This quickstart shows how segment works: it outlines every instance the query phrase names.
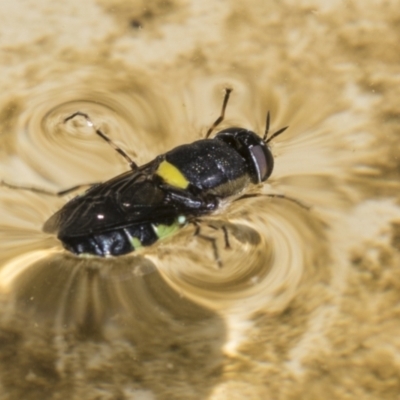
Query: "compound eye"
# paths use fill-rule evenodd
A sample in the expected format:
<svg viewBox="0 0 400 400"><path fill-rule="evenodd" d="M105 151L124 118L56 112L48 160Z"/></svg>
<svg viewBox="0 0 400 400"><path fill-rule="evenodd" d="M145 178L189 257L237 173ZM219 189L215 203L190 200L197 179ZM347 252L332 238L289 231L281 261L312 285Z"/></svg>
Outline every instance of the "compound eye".
<svg viewBox="0 0 400 400"><path fill-rule="evenodd" d="M249 150L255 167L258 181L259 182L265 181L272 173L274 164L273 157L270 151L266 146L262 146L256 145L257 146L252 146Z"/></svg>

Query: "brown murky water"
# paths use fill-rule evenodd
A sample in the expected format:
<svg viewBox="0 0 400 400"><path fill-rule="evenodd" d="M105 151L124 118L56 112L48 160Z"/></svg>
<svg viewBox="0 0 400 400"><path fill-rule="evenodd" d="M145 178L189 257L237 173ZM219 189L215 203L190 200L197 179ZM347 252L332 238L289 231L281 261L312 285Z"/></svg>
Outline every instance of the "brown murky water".
<svg viewBox="0 0 400 400"><path fill-rule="evenodd" d="M218 213L204 220L203 231L216 237L223 265L218 268L211 246L193 235L195 229L189 225L174 235L134 254L109 259L79 258L67 253L55 237L41 231L45 221L74 195L59 197L0 187L0 399L283 399L400 399L399 324L400 279L398 182L399 60L397 29L400 11L396 1L348 2L242 2L128 1L67 2L60 6L42 0L26 8L25 2L3 3L0 9L13 23L4 25L0 42L2 70L0 104L0 178L8 182L56 191L80 184L104 181L129 169L123 159L79 121L64 124L63 119L78 109L86 114L141 165L177 145L200 139L218 115L225 87L234 89L222 127L241 126L263 133L266 111L271 110L273 130L289 124L289 129L272 143L276 169L267 183L251 191L286 194L312 207L309 211L285 199L260 197L225 204ZM232 249L224 249L223 235L207 227L208 221L228 229Z"/></svg>

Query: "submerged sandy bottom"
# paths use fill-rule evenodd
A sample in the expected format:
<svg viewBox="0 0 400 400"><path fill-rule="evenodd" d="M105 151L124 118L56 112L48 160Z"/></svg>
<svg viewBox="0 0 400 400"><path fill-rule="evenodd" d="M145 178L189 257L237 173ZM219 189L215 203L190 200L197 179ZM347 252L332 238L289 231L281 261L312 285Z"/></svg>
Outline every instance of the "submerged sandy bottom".
<svg viewBox="0 0 400 400"><path fill-rule="evenodd" d="M173 236L137 254L106 260L75 257L66 253L55 238L41 231L44 222L68 200L0 187L0 399L23 399L394 399L399 397L400 211L398 204L399 51L398 25L400 10L396 1L350 2L286 1L216 2L154 1L81 2L70 0L59 5L45 1L0 3L1 15L7 16L0 29L0 180L57 191L77 184L104 181L128 169L123 160L81 123L63 124L63 119L76 110L85 112L141 165L177 145L200 139L218 115L226 86L234 89L222 127L242 126L263 134L267 109L271 111L273 130L289 124L289 130L272 143L276 169L266 184L251 191L286 194L312 207L309 211L288 200L261 197L228 204L204 222L205 233L217 235L223 266L216 265L211 247L194 237L191 225ZM227 226L232 248L224 251L222 236L205 225Z"/></svg>

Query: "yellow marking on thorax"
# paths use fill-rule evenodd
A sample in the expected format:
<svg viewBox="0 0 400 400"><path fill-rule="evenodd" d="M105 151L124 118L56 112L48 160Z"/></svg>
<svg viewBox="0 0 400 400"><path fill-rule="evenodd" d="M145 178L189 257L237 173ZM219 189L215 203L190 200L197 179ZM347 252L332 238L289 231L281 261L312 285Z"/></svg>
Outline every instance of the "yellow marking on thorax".
<svg viewBox="0 0 400 400"><path fill-rule="evenodd" d="M189 182L179 170L172 164L164 160L160 164L156 172L156 174L162 178L167 184L183 189L187 189Z"/></svg>

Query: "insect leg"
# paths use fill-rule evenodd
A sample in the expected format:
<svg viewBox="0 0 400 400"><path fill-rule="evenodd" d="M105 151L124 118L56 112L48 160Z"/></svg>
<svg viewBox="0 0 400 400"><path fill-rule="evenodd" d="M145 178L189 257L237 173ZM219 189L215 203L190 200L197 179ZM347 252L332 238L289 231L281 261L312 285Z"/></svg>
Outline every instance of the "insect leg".
<svg viewBox="0 0 400 400"><path fill-rule="evenodd" d="M195 226L195 230L194 235L195 236L211 243L213 249L214 257L217 263L219 268L222 268L222 263L220 259L217 243L215 238L211 237L201 234L201 228L199 224L198 225L198 221L195 220L190 222Z"/></svg>
<svg viewBox="0 0 400 400"><path fill-rule="evenodd" d="M95 133L99 136L104 140L128 162L132 170L134 170L138 169L138 165L131 159L127 153L116 144L104 133L99 129L95 127L93 123L88 115L82 112L78 111L64 119L64 123L69 122L67 121L71 120L77 116L80 116L86 119L88 126L89 126L94 129Z"/></svg>
<svg viewBox="0 0 400 400"><path fill-rule="evenodd" d="M245 194L234 200L235 201L241 200L244 199L257 197L261 196L265 196L275 198L279 198L284 199L290 201L307 210L308 212L311 208L311 206L309 206L297 199L283 194L267 194L255 193L253 194Z"/></svg>
<svg viewBox="0 0 400 400"><path fill-rule="evenodd" d="M225 225L222 225L222 227L217 227L211 224L208 224L209 227L215 230L222 229L223 233L224 233L225 247L226 249L230 249L231 248L229 240L229 234L227 229Z"/></svg>
<svg viewBox="0 0 400 400"><path fill-rule="evenodd" d="M33 187L28 187L11 184L8 183L4 181L0 181L0 186L3 186L12 189L23 190L30 191L35 193L47 195L52 196L63 196L81 188L89 186L93 186L98 184L99 183L89 184L84 184L76 185L70 188L56 192L52 192L44 189Z"/></svg>
<svg viewBox="0 0 400 400"><path fill-rule="evenodd" d="M226 88L225 91L225 96L223 102L221 113L220 115L215 121L209 129L205 137L207 139L211 134L214 129L223 121L227 104L231 93L233 89L229 88Z"/></svg>

